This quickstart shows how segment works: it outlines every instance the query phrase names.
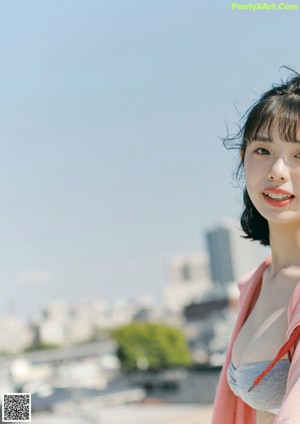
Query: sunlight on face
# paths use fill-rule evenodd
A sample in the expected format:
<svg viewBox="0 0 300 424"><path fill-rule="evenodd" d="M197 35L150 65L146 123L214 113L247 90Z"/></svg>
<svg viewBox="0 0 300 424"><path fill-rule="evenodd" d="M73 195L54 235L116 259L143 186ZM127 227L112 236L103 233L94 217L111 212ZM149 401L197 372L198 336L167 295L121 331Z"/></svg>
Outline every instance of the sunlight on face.
<svg viewBox="0 0 300 424"><path fill-rule="evenodd" d="M275 126L269 137L267 131L262 131L255 139L248 142L244 156L244 168L247 191L254 205L261 215L269 221L284 223L300 221L300 142L288 142L281 139Z"/></svg>

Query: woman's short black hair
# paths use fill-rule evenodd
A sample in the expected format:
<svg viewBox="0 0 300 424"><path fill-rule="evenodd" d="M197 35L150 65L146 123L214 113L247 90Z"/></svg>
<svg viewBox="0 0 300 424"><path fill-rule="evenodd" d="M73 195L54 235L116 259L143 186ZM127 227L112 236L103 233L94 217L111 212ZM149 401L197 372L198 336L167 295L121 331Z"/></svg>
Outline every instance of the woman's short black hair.
<svg viewBox="0 0 300 424"><path fill-rule="evenodd" d="M295 142L297 139L297 132L299 128L300 118L300 74L289 68L286 68L294 73L287 81L280 84L273 84L272 88L263 94L257 102L251 107L246 112L242 119L246 121L235 136L229 136L223 140L225 147L229 149L236 148L240 149L241 157L235 177L239 178L243 169L244 155L248 143L255 139L261 130L267 130L270 139L272 131L275 125L280 137L280 138L288 142ZM243 195L244 205L244 210L241 217L241 225L243 230L246 234L245 238L259 241L266 246L270 244L268 222L257 210L253 204L249 196L245 186Z"/></svg>

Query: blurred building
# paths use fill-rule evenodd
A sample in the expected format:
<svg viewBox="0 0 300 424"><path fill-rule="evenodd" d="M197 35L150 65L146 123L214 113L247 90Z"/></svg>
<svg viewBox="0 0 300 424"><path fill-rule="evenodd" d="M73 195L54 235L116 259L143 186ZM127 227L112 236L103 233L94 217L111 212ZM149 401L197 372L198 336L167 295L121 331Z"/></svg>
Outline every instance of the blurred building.
<svg viewBox="0 0 300 424"><path fill-rule="evenodd" d="M68 321L70 317L70 314L69 307L66 302L61 299L57 299L49 302L44 308L43 313L44 317L50 320L54 320L63 323Z"/></svg>
<svg viewBox="0 0 300 424"><path fill-rule="evenodd" d="M184 308L184 315L187 322L192 322L198 320L203 321L213 313L218 313L228 306L228 298L216 298L204 302L198 303L192 303L188 305Z"/></svg>
<svg viewBox="0 0 300 424"><path fill-rule="evenodd" d="M100 299L95 299L91 300L83 300L77 303L72 306L72 316L77 319L96 327L97 328L103 328L108 325L109 317L109 305L105 302Z"/></svg>
<svg viewBox="0 0 300 424"><path fill-rule="evenodd" d="M45 318L38 326L38 340L40 344L45 345L50 345L63 346L65 343L65 336L64 327L62 323L53 319L49 319Z"/></svg>
<svg viewBox="0 0 300 424"><path fill-rule="evenodd" d="M15 315L8 315L0 318L0 353L17 353L22 351L30 346L34 337L33 333L28 324L27 324L19 317Z"/></svg>
<svg viewBox="0 0 300 424"><path fill-rule="evenodd" d="M39 343L43 345L70 346L69 345L81 343L88 341L93 337L95 324L91 317L87 317L87 315L81 314L82 310L75 309L72 313L68 305L62 300L55 300L47 304L44 309L43 316L36 324L37 330L37 338Z"/></svg>
<svg viewBox="0 0 300 424"><path fill-rule="evenodd" d="M201 303L193 303L185 307L183 314L185 318L183 325L183 330L190 347L192 354L195 363L199 365L219 366L223 364L228 345L236 320L239 292L236 283L230 283L226 290L212 290Z"/></svg>
<svg viewBox="0 0 300 424"><path fill-rule="evenodd" d="M228 284L230 282L239 280L241 277L252 269L258 266L261 260L261 250L258 242L251 241L242 237L243 233L238 223L231 221L226 221L220 225L206 232L206 238L208 250L210 258L210 266L212 279L216 287L225 288Z"/></svg>
<svg viewBox="0 0 300 424"><path fill-rule="evenodd" d="M151 321L156 321L158 316L157 306L154 300L148 297L145 297L134 301L124 298L118 298L110 305L98 299L82 301L78 302L71 307L61 300L50 301L44 308L42 316L35 319L36 337L36 344L46 345L69 346L107 338L107 330L127 324L134 320Z"/></svg>
<svg viewBox="0 0 300 424"><path fill-rule="evenodd" d="M136 304L136 311L133 317L133 320L137 321L152 322L158 321L160 317L159 312L159 308L158 310L157 304L153 298L149 296L144 296L137 299Z"/></svg>
<svg viewBox="0 0 300 424"><path fill-rule="evenodd" d="M212 284L210 274L209 259L207 255L208 254L200 253L182 256L176 256L169 259L167 263L167 285L163 288L162 297L164 311L177 313L183 311L184 307L191 303L199 301L206 293L212 289Z"/></svg>
<svg viewBox="0 0 300 424"><path fill-rule="evenodd" d="M116 327L126 325L132 321L137 311L137 306L135 302L131 300L124 298L118 298L114 300L111 306L109 314L110 323L110 327Z"/></svg>

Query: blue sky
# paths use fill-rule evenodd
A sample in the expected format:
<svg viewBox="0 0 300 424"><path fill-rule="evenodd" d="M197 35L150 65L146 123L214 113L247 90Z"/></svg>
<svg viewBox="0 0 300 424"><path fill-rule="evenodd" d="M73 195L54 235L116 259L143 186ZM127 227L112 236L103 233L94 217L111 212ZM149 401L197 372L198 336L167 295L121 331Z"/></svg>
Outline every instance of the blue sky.
<svg viewBox="0 0 300 424"><path fill-rule="evenodd" d="M120 296L133 298L145 293L158 297L165 280L165 262L171 255L192 253L205 249L203 232L226 217L237 218L241 210L240 190L233 188L230 179L235 166L235 158L223 148L220 138L226 135L226 122L233 131L240 114L265 90L289 74L279 67L285 65L300 70L298 50L300 9L292 12L258 11L231 11L231 2L223 0L210 4L192 0L187 2L172 0L145 2L137 1L65 0L46 2L29 0L2 3L0 12L0 146L1 156L0 179L0 280L2 288L0 314L13 310L21 314L33 315L49 300L61 297L70 302L98 297L110 301Z"/></svg>

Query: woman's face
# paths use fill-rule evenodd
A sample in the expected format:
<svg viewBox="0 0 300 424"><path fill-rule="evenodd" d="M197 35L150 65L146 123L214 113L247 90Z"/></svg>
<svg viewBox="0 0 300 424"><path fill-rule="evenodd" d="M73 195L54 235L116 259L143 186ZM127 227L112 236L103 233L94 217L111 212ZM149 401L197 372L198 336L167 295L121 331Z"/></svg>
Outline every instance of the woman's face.
<svg viewBox="0 0 300 424"><path fill-rule="evenodd" d="M248 143L246 149L244 157L244 168L247 191L254 205L261 215L270 222L284 223L300 221L300 131L298 132L299 142L286 142L280 138L276 128L273 129L270 139L266 130L261 132L256 139Z"/></svg>

